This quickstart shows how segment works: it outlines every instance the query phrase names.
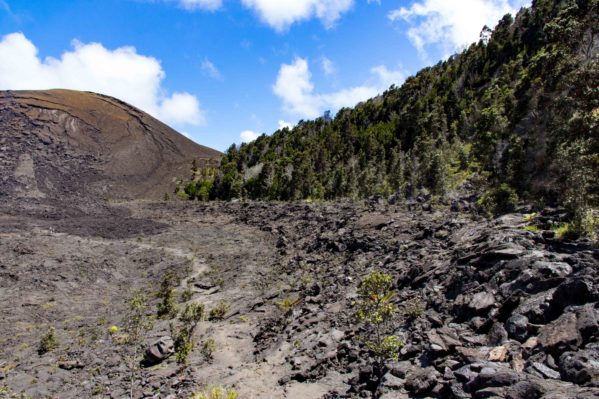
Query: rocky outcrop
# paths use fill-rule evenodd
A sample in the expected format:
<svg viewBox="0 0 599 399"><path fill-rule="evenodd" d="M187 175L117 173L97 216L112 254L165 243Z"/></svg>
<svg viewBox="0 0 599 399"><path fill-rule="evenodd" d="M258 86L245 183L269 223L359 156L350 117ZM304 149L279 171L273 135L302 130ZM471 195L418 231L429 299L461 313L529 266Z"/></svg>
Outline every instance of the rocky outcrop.
<svg viewBox="0 0 599 399"><path fill-rule="evenodd" d="M173 339L169 336L164 336L146 348L145 355L145 360L150 364L154 364L159 363L166 359L174 353L174 343Z"/></svg>
<svg viewBox="0 0 599 399"><path fill-rule="evenodd" d="M293 276L300 270L318 274L322 290L317 296L306 296L307 302L278 334L256 336L264 348L278 336L305 341L334 325L344 331L344 337L334 350L317 346L297 353L314 360L303 363L302 380L319 380L333 369L347 374L350 387L345 395L339 392L334 397L372 396L376 397L517 398L590 398L599 396L599 382L597 378L599 251L587 241L563 242L524 230L522 214L509 215L490 223L459 213L447 214L431 211L405 213L377 203L366 211L343 205L328 206L251 204L235 215L239 220L272 232L278 237L280 254L287 260L284 271ZM355 337L362 334L351 314L352 293L361 276L374 268L394 275L398 306L415 299L423 303L423 312L416 317L399 312L394 333L405 341L398 363L388 363L382 373L363 367L373 363L370 353ZM272 321L265 328L272 332Z"/></svg>
<svg viewBox="0 0 599 399"><path fill-rule="evenodd" d="M117 219L124 239L82 238L81 226L97 235L99 230L89 217L69 224L68 234L51 232L60 221L37 220L35 225L0 217L2 293L9 306L2 309L3 346L10 364L0 363L0 384L33 397L91 398L101 387L103 397L129 397L130 374L118 333L113 335L107 325L126 326L128 288L144 287L155 293L167 271L177 271L186 283L177 288L177 297L201 302L211 309L222 301L231 305L226 319L201 321L187 365L178 365L170 338L180 326L178 321L157 319L145 338L148 350L135 384L136 397L189 397L208 383L235 385L241 397L370 398L599 398L599 302L599 250L588 240L564 241L523 229L523 214L511 214L491 222L467 213L453 212L443 205L407 208L376 202L361 204L140 202L127 203L134 216L161 223L162 228L129 238L127 218ZM356 289L361 279L375 269L392 275L393 300L398 310L389 328L404 344L397 357L379 365L363 339L366 329L355 318ZM48 324L55 325L61 348L40 357L35 349ZM202 353L203 342L214 336L217 345L211 358ZM151 294L148 315L155 315L160 298Z"/></svg>

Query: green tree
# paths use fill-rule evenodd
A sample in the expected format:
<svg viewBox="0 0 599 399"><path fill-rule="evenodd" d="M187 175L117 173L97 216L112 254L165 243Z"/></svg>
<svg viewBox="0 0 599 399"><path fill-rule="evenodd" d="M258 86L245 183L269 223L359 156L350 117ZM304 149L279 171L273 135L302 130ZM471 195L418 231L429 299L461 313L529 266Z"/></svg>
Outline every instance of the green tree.
<svg viewBox="0 0 599 399"><path fill-rule="evenodd" d="M585 140L579 139L567 145L561 145L558 156L562 170L563 181L565 188L564 193L565 203L572 214L572 219L571 223L573 232L579 235L595 237L595 230L598 223L597 219L593 214L592 204L596 206L599 202L597 176L599 176L599 153L591 150L593 143L589 140Z"/></svg>

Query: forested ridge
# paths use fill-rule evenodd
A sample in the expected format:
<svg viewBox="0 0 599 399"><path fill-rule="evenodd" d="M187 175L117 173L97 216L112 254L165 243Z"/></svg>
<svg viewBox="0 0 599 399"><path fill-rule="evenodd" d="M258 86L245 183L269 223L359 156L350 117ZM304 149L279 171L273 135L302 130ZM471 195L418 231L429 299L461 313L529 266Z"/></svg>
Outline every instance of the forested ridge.
<svg viewBox="0 0 599 399"><path fill-rule="evenodd" d="M229 147L214 175L187 184L184 191L191 198L231 199L238 198L278 200L360 198L376 195L410 198L423 190L441 198L467 184L478 189L491 203L494 196L527 199L546 204L563 204L586 209L597 204L599 183L599 20L597 0L537 0L528 8L521 9L515 17L505 15L493 30L483 29L480 40L462 52L419 72L400 87L393 86L381 95L349 109L341 109L333 119L328 114L312 121L301 121L292 129L280 129L270 136L263 135L253 142Z"/></svg>

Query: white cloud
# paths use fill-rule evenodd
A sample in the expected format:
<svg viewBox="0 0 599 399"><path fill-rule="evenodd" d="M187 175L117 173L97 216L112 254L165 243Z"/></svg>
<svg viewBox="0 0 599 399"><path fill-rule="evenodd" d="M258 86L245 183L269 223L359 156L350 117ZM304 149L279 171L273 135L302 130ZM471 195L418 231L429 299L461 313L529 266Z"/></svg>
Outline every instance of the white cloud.
<svg viewBox="0 0 599 399"><path fill-rule="evenodd" d="M59 59L51 57L40 59L36 46L21 33L14 33L2 37L0 41L0 89L40 89L61 88L92 91L113 96L129 103L151 114L167 123L197 125L205 123L204 114L196 97L188 93L178 92L168 96L161 84L165 74L158 59L138 54L134 47L121 47L114 50L106 49L102 44L73 41L73 49L63 53Z"/></svg>
<svg viewBox="0 0 599 399"><path fill-rule="evenodd" d="M402 83L405 79L406 75L402 70L390 70L384 65L380 65L375 67L371 68L371 73L378 77L379 86L385 89L389 88L392 84L398 85Z"/></svg>
<svg viewBox="0 0 599 399"><path fill-rule="evenodd" d="M194 96L188 93L174 93L171 97L165 98L160 105L160 110L158 114L168 116L168 119L176 123L185 123L198 126L203 124L206 121L201 113L197 112L200 108L199 100Z"/></svg>
<svg viewBox="0 0 599 399"><path fill-rule="evenodd" d="M222 0L179 0L180 6L187 10L194 11L192 10L200 9L210 11L214 11L218 9L222 6Z"/></svg>
<svg viewBox="0 0 599 399"><path fill-rule="evenodd" d="M326 57L322 57L321 62L321 66L325 75L330 76L335 74L336 72L336 68L334 64L331 60Z"/></svg>
<svg viewBox="0 0 599 399"><path fill-rule="evenodd" d="M260 134L251 130L245 130L240 133L240 137L243 143L244 142L250 142L256 139L260 136Z"/></svg>
<svg viewBox="0 0 599 399"><path fill-rule="evenodd" d="M372 78L363 85L323 94L314 93L314 87L307 60L303 58L297 58L290 64L282 64L277 79L273 87L273 91L283 102L283 107L286 112L299 117L314 118L320 116L326 110L337 110L342 107L351 106L375 96L386 89L392 84L400 84L405 79L402 71L393 71L384 66L377 66L371 69Z"/></svg>
<svg viewBox="0 0 599 399"><path fill-rule="evenodd" d="M364 101L377 95L379 91L375 86L359 86L351 88L344 89L331 93L320 95L320 98L325 106L324 108L329 108L333 110L337 110L343 107L349 106L353 106L362 101Z"/></svg>
<svg viewBox="0 0 599 399"><path fill-rule="evenodd" d="M392 21L402 20L408 23L410 27L407 34L411 42L417 49L423 58L428 58L427 47L433 45L446 57L460 48L478 40L481 30L485 24L492 28L507 13L515 14L521 6L529 4L531 0L422 0L413 3L409 8L404 7L391 11L387 17Z"/></svg>
<svg viewBox="0 0 599 399"><path fill-rule="evenodd" d="M273 92L283 100L286 111L290 113L310 117L315 117L319 115L321 106L321 100L312 93L314 88L311 80L311 76L306 59L296 58L292 64L283 64L280 68L276 83L273 87Z"/></svg>
<svg viewBox="0 0 599 399"><path fill-rule="evenodd" d="M278 123L278 129L280 130L286 128L291 129L295 126L291 123L283 120L279 120Z"/></svg>
<svg viewBox="0 0 599 399"><path fill-rule="evenodd" d="M286 30L289 26L296 22L310 19L314 17L320 19L326 28L331 28L345 11L346 12L353 6L354 0L240 0L245 7L252 9L262 21L269 25L279 32Z"/></svg>
<svg viewBox="0 0 599 399"><path fill-rule="evenodd" d="M208 76L214 79L220 80L222 79L222 75L218 68L209 60L205 58L201 65L202 71Z"/></svg>

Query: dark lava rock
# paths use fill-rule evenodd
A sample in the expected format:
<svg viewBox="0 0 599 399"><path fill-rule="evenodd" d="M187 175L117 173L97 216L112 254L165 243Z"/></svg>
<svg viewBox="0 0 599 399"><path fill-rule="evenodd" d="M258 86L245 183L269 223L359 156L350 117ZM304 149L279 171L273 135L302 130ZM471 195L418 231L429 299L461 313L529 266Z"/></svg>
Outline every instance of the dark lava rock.
<svg viewBox="0 0 599 399"><path fill-rule="evenodd" d="M405 387L408 391L414 394L418 395L422 395L427 393L433 390L437 383L437 378L441 375L432 367L428 367L423 369L421 368L415 370L409 373L406 378Z"/></svg>
<svg viewBox="0 0 599 399"><path fill-rule="evenodd" d="M576 279L560 285L555 291L553 295L552 306L557 309L562 309L570 305L580 305L591 302L599 295L595 290L592 282L586 279Z"/></svg>
<svg viewBox="0 0 599 399"><path fill-rule="evenodd" d="M391 374L399 378L404 379L406 376L414 367L409 361L394 361L388 365L389 371Z"/></svg>
<svg viewBox="0 0 599 399"><path fill-rule="evenodd" d="M379 389L390 390L400 390L404 385L404 380L395 376L389 372L382 377L380 384Z"/></svg>
<svg viewBox="0 0 599 399"><path fill-rule="evenodd" d="M505 399L536 399L541 398L546 391L541 384L529 381L520 381L506 389Z"/></svg>
<svg viewBox="0 0 599 399"><path fill-rule="evenodd" d="M507 320L505 324L505 328L509 336L510 337L519 341L522 342L528 337L528 317L518 314L514 314Z"/></svg>
<svg viewBox="0 0 599 399"><path fill-rule="evenodd" d="M577 325L579 332L582 337L584 343L588 342L599 337L599 303L593 305L588 305L576 311L577 321Z"/></svg>
<svg viewBox="0 0 599 399"><path fill-rule="evenodd" d="M499 364L489 364L480 371L480 372L469 385L471 391L477 391L484 388L510 386L524 379L524 376L505 365Z"/></svg>
<svg viewBox="0 0 599 399"><path fill-rule="evenodd" d="M495 298L493 294L487 291L483 291L475 294L468 305L469 308L478 314L479 314L492 307L495 303Z"/></svg>
<svg viewBox="0 0 599 399"><path fill-rule="evenodd" d="M554 290L545 291L525 299L522 302L515 311L515 313L526 316L531 323L540 324L544 324L552 319L550 311L552 307L551 303Z"/></svg>
<svg viewBox="0 0 599 399"><path fill-rule="evenodd" d="M559 361L560 371L564 379L579 384L594 382L595 387L599 385L599 348L594 348L592 349L581 350L577 352L565 352L560 356Z"/></svg>
<svg viewBox="0 0 599 399"><path fill-rule="evenodd" d="M487 334L488 343L492 345L499 345L505 342L508 338L508 334L506 330L502 324L495 322Z"/></svg>
<svg viewBox="0 0 599 399"><path fill-rule="evenodd" d="M170 356L174 353L174 342L170 336L164 336L154 343L147 348L145 354L146 360L153 364L161 362Z"/></svg>
<svg viewBox="0 0 599 399"><path fill-rule="evenodd" d="M542 363L537 362L533 362L531 368L533 372L533 373L537 373L541 376L545 378L556 379L560 379L560 373L550 368L549 367Z"/></svg>
<svg viewBox="0 0 599 399"><path fill-rule="evenodd" d="M59 368L66 370L70 370L83 368L86 366L79 360L70 360L68 361L62 361L58 363Z"/></svg>
<svg viewBox="0 0 599 399"><path fill-rule="evenodd" d="M568 264L564 262L556 262L536 261L533 265L533 269L534 269L542 274L546 277L564 277L572 273L572 267Z"/></svg>
<svg viewBox="0 0 599 399"><path fill-rule="evenodd" d="M551 323L542 327L539 331L538 341L541 346L550 353L559 354L568 350L575 350L582 344L582 337L578 330L577 319L575 313L566 313Z"/></svg>

